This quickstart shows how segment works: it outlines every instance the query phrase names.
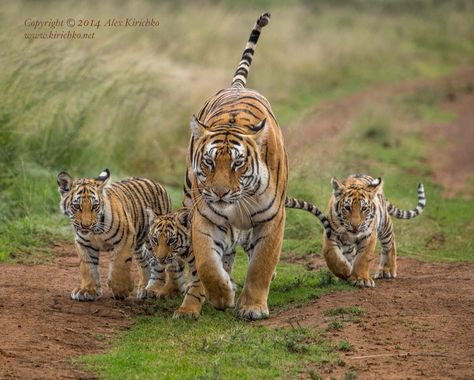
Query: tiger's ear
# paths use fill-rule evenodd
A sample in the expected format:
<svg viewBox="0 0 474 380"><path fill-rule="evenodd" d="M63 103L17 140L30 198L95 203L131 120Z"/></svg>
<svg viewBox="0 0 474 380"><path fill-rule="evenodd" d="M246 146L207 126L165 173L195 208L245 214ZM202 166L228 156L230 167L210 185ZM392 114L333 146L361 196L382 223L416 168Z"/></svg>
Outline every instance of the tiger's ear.
<svg viewBox="0 0 474 380"><path fill-rule="evenodd" d="M189 229L191 226L191 213L189 209L184 209L179 213L178 218L179 222L184 226Z"/></svg>
<svg viewBox="0 0 474 380"><path fill-rule="evenodd" d="M99 185L99 189L103 189L110 179L110 173L109 169L106 168L100 173L98 177L95 178L95 180L98 184Z"/></svg>
<svg viewBox="0 0 474 380"><path fill-rule="evenodd" d="M378 192L383 186L383 182L380 176L379 178L375 178L368 186L369 190L374 194Z"/></svg>
<svg viewBox="0 0 474 380"><path fill-rule="evenodd" d="M193 114L190 124L191 131L194 138L198 138L202 136L206 133L207 129L207 126L206 126L198 120L198 118L194 115Z"/></svg>
<svg viewBox="0 0 474 380"><path fill-rule="evenodd" d="M341 195L344 188L344 187L335 176L331 179L331 183L333 190L333 194L337 197Z"/></svg>
<svg viewBox="0 0 474 380"><path fill-rule="evenodd" d="M58 189L61 196L64 197L71 189L73 180L72 179L70 175L66 172L63 171L58 174L57 179Z"/></svg>
<svg viewBox="0 0 474 380"><path fill-rule="evenodd" d="M258 145L262 145L264 141L265 141L267 128L265 128L266 122L266 118L260 122L256 125L251 128L251 129L256 133L253 135Z"/></svg>
<svg viewBox="0 0 474 380"><path fill-rule="evenodd" d="M155 218L159 217L158 216L155 212L155 211L150 208L146 208L147 217L148 221L148 225L150 229L151 228L154 222Z"/></svg>

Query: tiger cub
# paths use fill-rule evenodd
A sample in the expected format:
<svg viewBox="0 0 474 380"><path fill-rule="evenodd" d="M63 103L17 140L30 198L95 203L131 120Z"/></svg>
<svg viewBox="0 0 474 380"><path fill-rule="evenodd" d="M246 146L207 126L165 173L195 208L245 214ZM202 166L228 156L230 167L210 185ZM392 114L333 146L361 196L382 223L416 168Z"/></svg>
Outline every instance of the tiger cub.
<svg viewBox="0 0 474 380"><path fill-rule="evenodd" d="M328 206L327 217L330 223L331 233L323 234L323 253L329 269L337 276L348 281L352 284L362 287L375 287L374 281L369 273L369 265L374 255L378 238L382 246L378 271L375 274L374 278L393 278L397 277L396 245L391 215L401 219L411 219L421 214L426 204L424 188L420 183L418 187L418 204L415 209L409 211L401 210L389 203L383 191L383 183L381 178L374 178L367 175L358 174L347 177L341 184L335 177L331 180L333 193Z"/></svg>
<svg viewBox="0 0 474 380"><path fill-rule="evenodd" d="M157 270L157 274L149 284L146 289L159 297L170 296L179 291L185 295L182 305L175 312L172 318L178 318L182 316L198 317L205 298L205 292L197 272L191 244L191 213L189 208L181 208L175 212L164 215L157 215L152 209L147 209L150 223L149 235L147 243L149 245L148 249L153 253L161 269ZM184 268L187 263L190 277L189 285L185 284Z"/></svg>
<svg viewBox="0 0 474 380"><path fill-rule="evenodd" d="M150 276L152 257L142 246L148 235L148 215L145 209L150 208L157 214L165 214L171 211L171 200L165 189L159 184L151 180L142 178L131 178L108 185L110 178L110 171L106 169L95 179L84 178L73 180L68 173L62 172L56 177L61 198L60 205L62 212L70 218L74 229L76 246L80 261L81 285L72 291L71 298L80 301L94 301L102 296L98 267L100 251L111 251L112 255L109 269L108 284L115 299L125 299L134 287L130 272L131 260L134 255L140 265L137 298L142 299L147 297L145 288Z"/></svg>

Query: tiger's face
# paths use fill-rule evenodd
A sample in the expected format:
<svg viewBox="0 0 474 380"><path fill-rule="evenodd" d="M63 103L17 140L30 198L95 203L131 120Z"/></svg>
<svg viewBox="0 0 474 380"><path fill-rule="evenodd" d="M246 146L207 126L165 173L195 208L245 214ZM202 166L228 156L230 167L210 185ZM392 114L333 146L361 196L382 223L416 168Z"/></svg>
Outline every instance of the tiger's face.
<svg viewBox="0 0 474 380"><path fill-rule="evenodd" d="M190 210L185 207L173 213L165 215L157 215L152 209L147 209L148 216L150 223L150 229L148 238L148 242L157 260L163 265L169 264L173 262L177 256L186 254L191 246L191 221Z"/></svg>
<svg viewBox="0 0 474 380"><path fill-rule="evenodd" d="M76 231L84 235L91 233L99 233L103 232L103 222L105 205L104 198L104 188L110 177L109 169L105 169L97 178L93 179L84 178L73 180L69 174L65 172L61 172L57 177L58 189L61 196L60 205L61 211L69 217Z"/></svg>
<svg viewBox="0 0 474 380"><path fill-rule="evenodd" d="M196 142L196 147L192 159L192 167L197 179L203 199L208 203L221 207L225 207L236 203L243 198L253 195L260 185L263 177L259 157L259 145L265 125L265 119L252 129L256 134L248 135L240 134L228 128L216 128L216 132L211 132L194 117L191 125Z"/></svg>
<svg viewBox="0 0 474 380"><path fill-rule="evenodd" d="M355 234L366 231L374 219L376 214L376 208L374 202L374 198L382 183L381 178L376 178L368 185L357 181L340 183L335 177L331 180L333 188L333 193L335 200L334 207L334 211L341 225L349 232Z"/></svg>

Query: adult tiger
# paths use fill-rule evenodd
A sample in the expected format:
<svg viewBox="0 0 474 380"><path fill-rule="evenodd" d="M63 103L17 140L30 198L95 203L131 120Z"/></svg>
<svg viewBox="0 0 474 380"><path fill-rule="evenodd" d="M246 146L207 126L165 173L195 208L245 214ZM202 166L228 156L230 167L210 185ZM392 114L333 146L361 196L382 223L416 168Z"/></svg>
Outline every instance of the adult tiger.
<svg viewBox="0 0 474 380"><path fill-rule="evenodd" d="M393 278L397 277L396 244L390 214L401 219L411 219L421 214L426 204L424 188L421 183L418 188L418 204L415 209L408 211L401 210L390 204L383 192L383 183L381 178L374 178L367 175L358 174L350 176L341 183L336 178L332 179L333 194L329 202L327 214L330 223L331 235L323 234L323 253L329 268L335 275L361 287L371 287L375 286L374 282L369 273L369 265L374 255L377 239L379 239L382 247L380 258L379 268L374 278Z"/></svg>
<svg viewBox="0 0 474 380"><path fill-rule="evenodd" d="M257 21L246 46L230 87L220 91L209 99L191 122L192 135L189 143L188 166L185 184L185 206L194 207L192 223L192 242L198 272L209 300L216 308L223 309L234 306L234 291L230 277L223 267L222 258L240 243L247 252L250 258L245 284L236 307L237 314L246 319L260 319L268 316L267 299L271 280L280 255L285 221L285 199L287 183L287 160L282 134L268 101L256 91L245 88L248 73L254 50L262 28L269 22L270 14L265 12Z"/></svg>
<svg viewBox="0 0 474 380"><path fill-rule="evenodd" d="M133 288L130 269L133 254L140 265L140 277L137 294L137 298L145 298L147 294L145 289L153 268L152 255L142 247L148 235L149 222L146 208L152 208L156 214L168 213L171 209L171 200L165 189L154 181L143 178L133 178L120 181L107 186L110 176L109 170L105 169L96 179L83 178L75 180L66 172L59 173L57 180L61 197L60 208L70 219L74 228L76 245L80 261L81 286L72 291L71 298L80 301L92 301L102 296L98 267L100 251L113 251L109 272L108 283L114 298L121 299L126 298Z"/></svg>

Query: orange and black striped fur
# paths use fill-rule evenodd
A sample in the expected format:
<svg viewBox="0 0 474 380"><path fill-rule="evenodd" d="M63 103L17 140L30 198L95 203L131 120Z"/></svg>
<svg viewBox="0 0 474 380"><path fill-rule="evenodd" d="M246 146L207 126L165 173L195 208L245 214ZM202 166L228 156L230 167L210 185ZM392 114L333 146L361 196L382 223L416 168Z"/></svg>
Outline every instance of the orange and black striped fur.
<svg viewBox="0 0 474 380"><path fill-rule="evenodd" d="M247 75L261 29L269 22L270 14L265 13L257 21L246 46L230 87L221 91L209 98L191 123L192 134L188 152L188 168L186 176L184 205L193 209L192 226L192 242L198 272L205 289L208 300L217 308L222 309L234 306L234 291L230 277L223 265L223 256L234 251L237 244L241 244L251 258L244 287L236 307L237 315L247 319L259 319L268 316L267 299L271 280L280 255L285 219L285 199L287 183L287 160L282 134L268 101L258 92L246 88Z"/></svg>
<svg viewBox="0 0 474 380"><path fill-rule="evenodd" d="M184 293L184 301L178 310L176 310L173 317L178 318L182 316L198 317L200 313L201 307L205 299L205 294L195 266L195 258L192 250L191 239L191 213L189 208L182 208L172 213L164 215L157 215L150 209L148 209L150 223L150 228L148 241L149 249L154 255L160 267L161 276L156 278L155 284L147 286L147 290L151 290L159 297L165 297L170 296L177 292ZM186 265L188 265L190 280L186 285L184 269Z"/></svg>
<svg viewBox="0 0 474 380"><path fill-rule="evenodd" d="M111 173L106 169L95 179L85 178L74 180L65 172L59 173L57 180L61 197L60 208L70 219L74 228L76 245L80 260L81 285L72 291L71 299L82 301L91 301L99 298L102 294L98 269L100 251L112 251L112 256L109 271L108 283L114 297L120 299L127 297L133 288L130 270L132 255L136 258L140 268L140 277L137 293L137 298L145 298L147 294L145 288L150 276L152 260L152 254L142 247L148 235L149 224L146 209L151 208L158 214L168 213L171 209L171 201L165 189L154 181L142 178L133 178L107 185Z"/></svg>
<svg viewBox="0 0 474 380"><path fill-rule="evenodd" d="M330 224L331 232L329 236L326 232L323 237L323 253L329 269L337 276L361 287L373 287L375 283L369 273L369 266L374 257L377 239L381 242L380 264L374 278L393 278L397 277L396 246L392 222L390 215L403 219L410 219L419 215L425 207L425 197L424 188L421 183L418 188L418 204L415 209L408 211L400 210L389 203L384 193L382 179L359 174L350 176L341 183L336 178L332 179L333 194L328 204L327 217Z"/></svg>

